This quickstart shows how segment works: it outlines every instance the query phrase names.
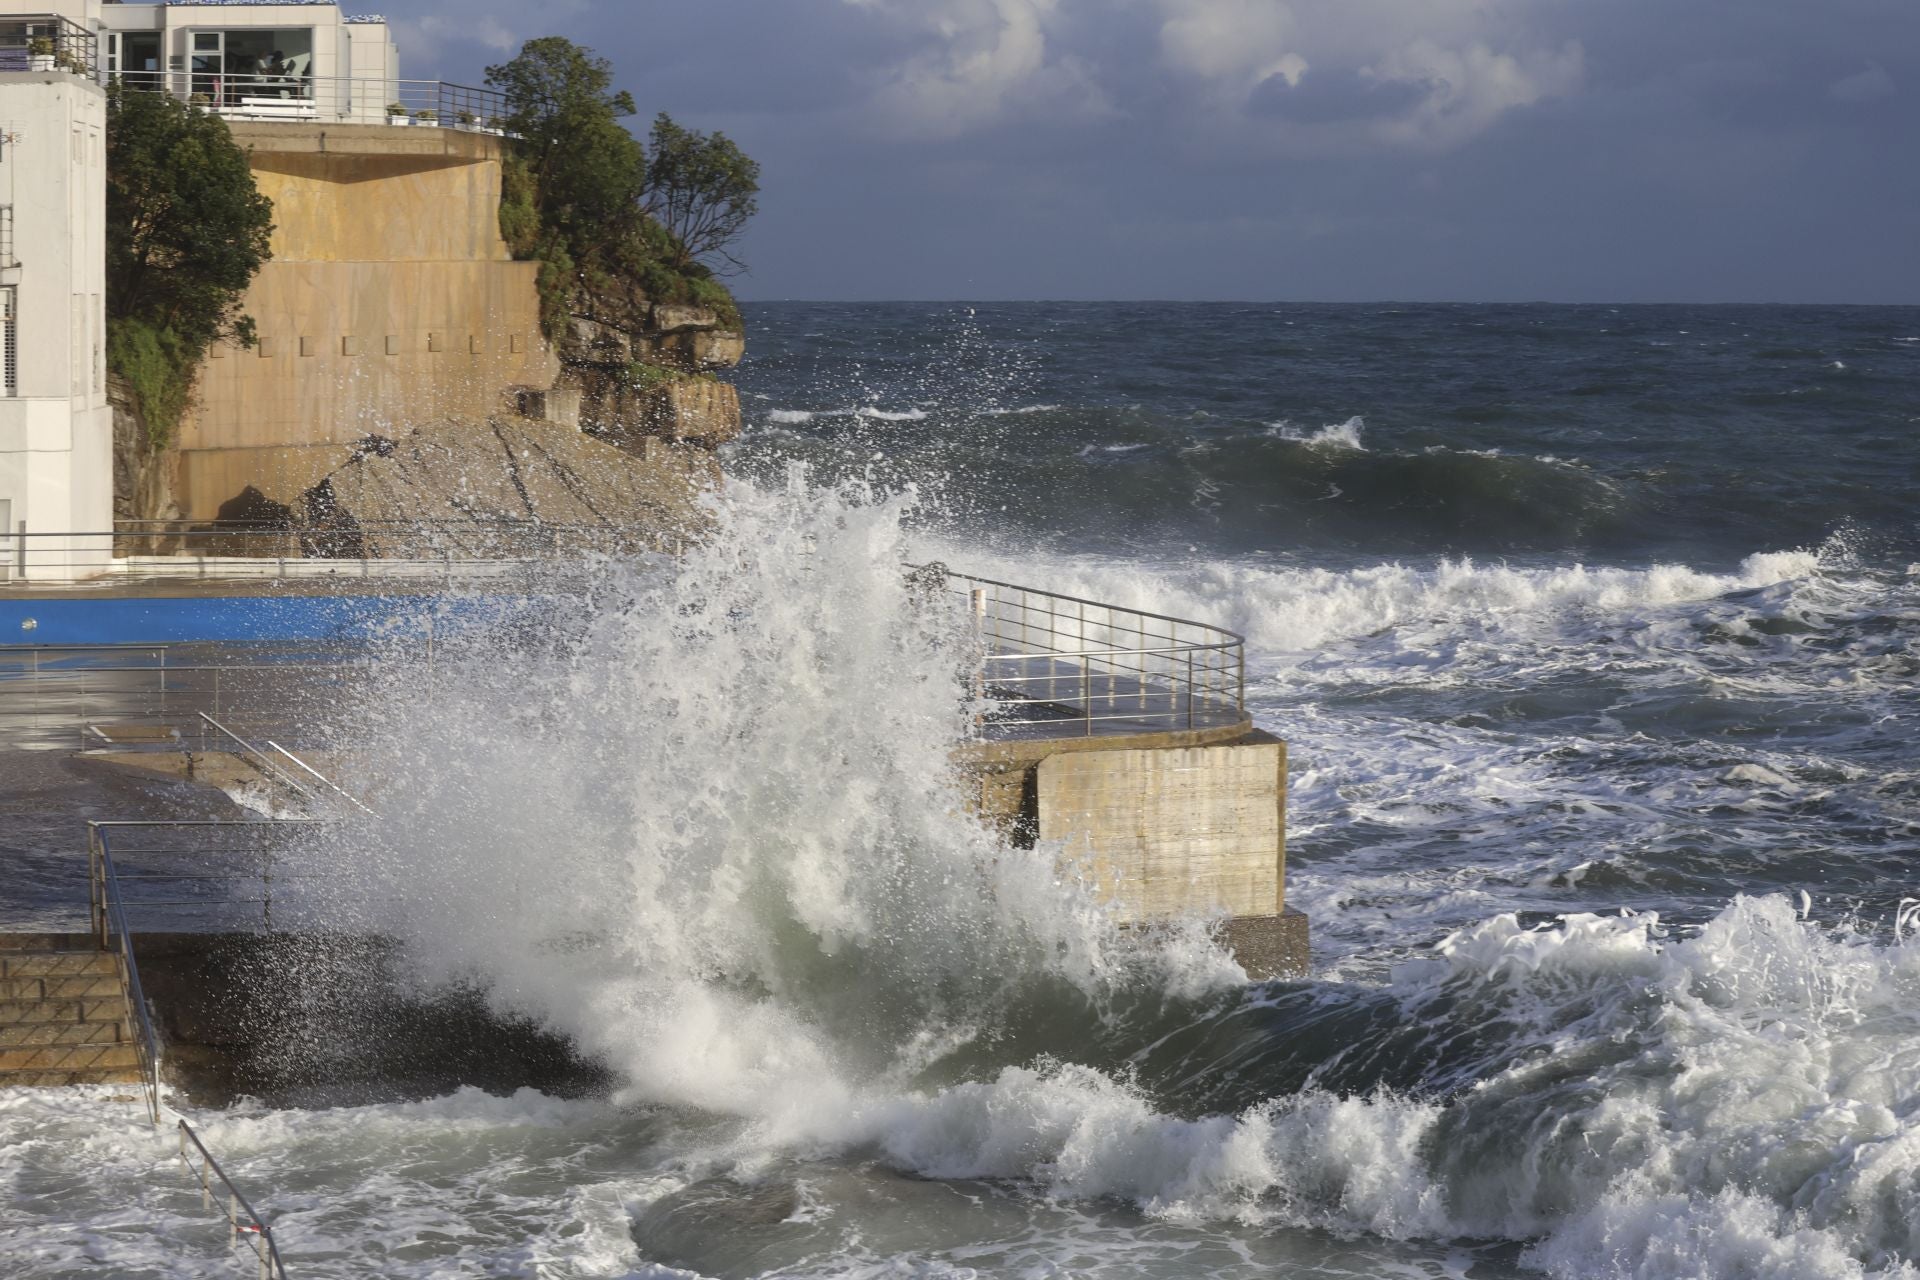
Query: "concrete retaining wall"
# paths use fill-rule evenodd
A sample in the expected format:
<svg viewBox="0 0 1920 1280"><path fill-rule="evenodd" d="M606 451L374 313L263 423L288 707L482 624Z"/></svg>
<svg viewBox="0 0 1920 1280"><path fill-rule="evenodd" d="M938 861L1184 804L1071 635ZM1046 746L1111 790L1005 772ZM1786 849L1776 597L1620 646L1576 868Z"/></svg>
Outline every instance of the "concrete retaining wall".
<svg viewBox="0 0 1920 1280"><path fill-rule="evenodd" d="M179 434L174 491L189 520L211 520L250 488L285 505L344 461L352 444L368 434L392 435L444 417L483 418L510 406L517 388L552 386L559 364L540 330L535 263L513 261L498 230L502 139L460 130L371 126L236 122L231 128L248 154L257 183L274 204L273 254L253 282L240 306L257 324L260 344L253 349L217 348L200 371L196 409Z"/></svg>
<svg viewBox="0 0 1920 1280"><path fill-rule="evenodd" d="M1188 913L1222 911L1232 916L1276 915L1283 907L1285 748L1278 741L1206 747L1082 752L1052 756L1037 766L1038 834L1041 840L1062 842L1084 876L1127 922Z"/></svg>

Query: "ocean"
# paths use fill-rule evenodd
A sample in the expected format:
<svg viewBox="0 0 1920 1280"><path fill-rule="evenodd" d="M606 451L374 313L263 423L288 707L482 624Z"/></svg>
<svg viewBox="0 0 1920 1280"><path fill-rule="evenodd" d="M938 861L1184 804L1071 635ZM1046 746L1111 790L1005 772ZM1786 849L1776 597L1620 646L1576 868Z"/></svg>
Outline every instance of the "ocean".
<svg viewBox="0 0 1920 1280"><path fill-rule="evenodd" d="M309 907L332 924L400 937L425 983L458 981L577 1043L615 1082L603 1097L483 1094L179 1107L271 1220L295 1276L1428 1277L1920 1277L1920 766L1920 308L797 303L749 305L745 437L728 449L715 538L672 564L614 565L545 633L451 643L429 690L399 657L317 718L362 746L345 781L383 799L379 824L318 839ZM1290 747L1287 901L1313 917L1313 977L1249 984L1196 923L1150 936L1119 933L1044 851L1012 850L963 814L947 750L968 724L953 653L915 608L897 566L928 559L1003 580L1222 624L1247 636L1250 710ZM0 1254L20 1277L217 1275L225 1238L131 1107L77 1091L0 1095ZM38 832L81 814L34 813Z"/></svg>

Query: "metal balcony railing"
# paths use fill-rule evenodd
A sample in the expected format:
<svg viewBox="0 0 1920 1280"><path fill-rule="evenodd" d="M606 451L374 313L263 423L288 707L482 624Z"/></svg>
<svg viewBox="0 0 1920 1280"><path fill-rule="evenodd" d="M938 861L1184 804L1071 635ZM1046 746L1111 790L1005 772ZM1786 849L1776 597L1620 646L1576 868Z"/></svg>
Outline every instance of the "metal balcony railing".
<svg viewBox="0 0 1920 1280"><path fill-rule="evenodd" d="M59 15L51 14L0 14L0 72L59 71L90 77L98 74L97 36L85 27Z"/></svg>
<svg viewBox="0 0 1920 1280"><path fill-rule="evenodd" d="M327 77L292 72L187 70L120 72L111 77L125 87L164 92L233 121L358 123L391 127L440 128L504 135L508 110L504 96L494 90L435 80Z"/></svg>
<svg viewBox="0 0 1920 1280"><path fill-rule="evenodd" d="M14 255L14 223L13 208L11 204L0 204L0 269L12 268L19 265ZM10 316L4 318L10 321Z"/></svg>

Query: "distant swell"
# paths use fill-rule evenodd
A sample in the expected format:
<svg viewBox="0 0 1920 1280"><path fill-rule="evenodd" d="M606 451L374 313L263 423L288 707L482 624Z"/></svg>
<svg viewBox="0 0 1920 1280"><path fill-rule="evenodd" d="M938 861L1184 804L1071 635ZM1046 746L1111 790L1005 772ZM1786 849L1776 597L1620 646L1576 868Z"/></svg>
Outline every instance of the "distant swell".
<svg viewBox="0 0 1920 1280"><path fill-rule="evenodd" d="M773 410L767 422L783 428L805 425L805 434L770 434L734 459L740 471L772 480L787 458L808 461L829 477L858 471L943 491L942 520L979 532L1017 528L1072 535L1118 549L1176 537L1226 550L1299 548L1489 552L1557 549L1632 533L1643 509L1637 493L1577 463L1552 458L1439 448L1399 451L1370 448L1360 417L1311 428L1282 422L1252 429L1172 420L1125 410L1087 410L1039 405L954 419L935 409L930 427L903 435L892 424L931 417L923 410Z"/></svg>

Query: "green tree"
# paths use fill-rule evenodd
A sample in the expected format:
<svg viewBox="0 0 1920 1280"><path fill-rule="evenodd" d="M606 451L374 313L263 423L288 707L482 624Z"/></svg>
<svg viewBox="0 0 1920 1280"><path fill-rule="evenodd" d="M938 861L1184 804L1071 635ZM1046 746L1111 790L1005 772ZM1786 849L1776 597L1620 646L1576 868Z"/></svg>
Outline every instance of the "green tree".
<svg viewBox="0 0 1920 1280"><path fill-rule="evenodd" d="M745 225L757 210L759 166L723 133L706 134L679 126L664 112L656 117L650 133L644 199L644 210L664 227L677 245L676 267L684 270L697 261L724 263L723 271L741 269L731 249Z"/></svg>
<svg viewBox="0 0 1920 1280"><path fill-rule="evenodd" d="M683 302L712 307L728 324L739 324L738 308L703 257L736 266L729 247L754 208L758 168L725 137L682 130L663 114L654 125L655 160L622 122L636 113L631 95L613 88L612 68L604 58L559 36L529 40L511 61L486 69L486 81L506 98L505 122L515 141L503 168L499 224L503 238L517 259L537 261L543 329L557 341L570 315L588 300L597 313L654 302Z"/></svg>
<svg viewBox="0 0 1920 1280"><path fill-rule="evenodd" d="M530 40L512 61L486 69L486 82L502 92L508 105L507 128L518 137L517 150L527 181L520 193L530 199L541 228L558 235L573 258L581 262L635 230L644 183L645 161L641 146L619 121L636 111L631 95L611 90L611 64L560 36Z"/></svg>
<svg viewBox="0 0 1920 1280"><path fill-rule="evenodd" d="M247 160L220 118L163 94L125 88L116 81L108 87L107 298L109 364L129 382L156 445L166 442L185 407L195 372L213 342L230 339L252 346L253 322L238 309L245 290L269 253L273 206L256 188Z"/></svg>

